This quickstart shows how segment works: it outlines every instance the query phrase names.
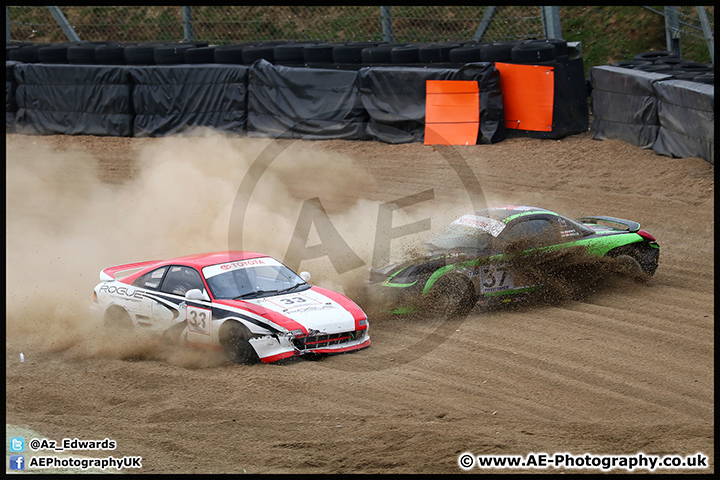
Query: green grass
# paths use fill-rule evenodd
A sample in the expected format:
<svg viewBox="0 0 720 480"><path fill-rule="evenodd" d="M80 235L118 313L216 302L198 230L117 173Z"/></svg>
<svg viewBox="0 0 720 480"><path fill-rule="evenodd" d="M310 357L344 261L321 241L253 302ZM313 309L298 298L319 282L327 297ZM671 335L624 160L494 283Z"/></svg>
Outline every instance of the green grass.
<svg viewBox="0 0 720 480"><path fill-rule="evenodd" d="M586 74L592 66L607 65L620 61L631 60L637 54L650 51L666 51L665 20L663 16L639 6L569 6L560 8L562 35L568 41L582 41L583 60ZM687 34L681 41L682 57L695 62L710 63L711 60L707 46L702 39ZM663 7L652 7L661 12Z"/></svg>

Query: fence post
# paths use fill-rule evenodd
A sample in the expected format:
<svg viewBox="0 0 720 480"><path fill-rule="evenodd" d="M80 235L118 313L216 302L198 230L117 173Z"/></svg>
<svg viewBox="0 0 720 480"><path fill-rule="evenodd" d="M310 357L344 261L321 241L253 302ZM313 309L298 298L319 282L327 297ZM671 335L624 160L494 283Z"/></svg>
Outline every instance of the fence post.
<svg viewBox="0 0 720 480"><path fill-rule="evenodd" d="M543 6L541 8L543 27L545 38L550 39L560 39L562 38L559 8L558 6Z"/></svg>
<svg viewBox="0 0 720 480"><path fill-rule="evenodd" d="M10 25L9 13L9 9L6 5L6 43L10 43L12 41Z"/></svg>
<svg viewBox="0 0 720 480"><path fill-rule="evenodd" d="M67 37L69 41L74 42L79 42L80 39L61 11L58 6L47 6L48 9L52 15Z"/></svg>
<svg viewBox="0 0 720 480"><path fill-rule="evenodd" d="M710 25L704 6L698 6L696 7L701 24L704 35L708 48L710 55L711 61L714 65L714 40L713 31Z"/></svg>
<svg viewBox="0 0 720 480"><path fill-rule="evenodd" d="M487 6L477 30L472 39L473 41L478 42L482 41L487 31L492 20L497 12L497 6Z"/></svg>
<svg viewBox="0 0 720 480"><path fill-rule="evenodd" d="M681 58L680 34L680 30L678 12L678 6L665 6L664 9L665 15L666 37L667 50L672 52L674 56Z"/></svg>
<svg viewBox="0 0 720 480"><path fill-rule="evenodd" d="M192 21L192 14L190 6L182 6L182 15L183 25L184 43L192 43L194 40L194 35Z"/></svg>
<svg viewBox="0 0 720 480"><path fill-rule="evenodd" d="M394 38L392 26L392 20L390 8L389 6L381 6L380 8L382 21L382 25L383 37L384 41L390 43L394 43Z"/></svg>

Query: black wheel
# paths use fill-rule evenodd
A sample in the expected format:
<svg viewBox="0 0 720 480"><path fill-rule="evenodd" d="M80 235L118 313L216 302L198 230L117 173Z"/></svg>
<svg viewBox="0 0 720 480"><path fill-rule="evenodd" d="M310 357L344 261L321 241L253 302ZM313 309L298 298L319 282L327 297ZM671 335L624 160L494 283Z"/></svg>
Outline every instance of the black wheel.
<svg viewBox="0 0 720 480"><path fill-rule="evenodd" d="M481 47L481 57L483 62L507 62L512 61L512 57L511 52L514 47L523 43L519 41L502 42L504 41L496 41L489 45Z"/></svg>
<svg viewBox="0 0 720 480"><path fill-rule="evenodd" d="M714 72L714 68L712 64L707 63L683 62L672 66L674 70L681 70L685 72L695 72L699 75L705 73L709 73Z"/></svg>
<svg viewBox="0 0 720 480"><path fill-rule="evenodd" d="M271 63L275 62L274 52L275 46L269 45L250 47L243 49L242 54L243 63L247 65L251 65L258 60L263 59Z"/></svg>
<svg viewBox="0 0 720 480"><path fill-rule="evenodd" d="M248 44L238 44L219 46L214 50L214 57L215 63L228 64L243 64L242 51L246 48L252 47L254 44L246 43Z"/></svg>
<svg viewBox="0 0 720 480"><path fill-rule="evenodd" d="M638 54L634 56L634 60L647 60L653 62L659 59L665 59L669 57L675 57L672 51L651 51L649 52L645 52Z"/></svg>
<svg viewBox="0 0 720 480"><path fill-rule="evenodd" d="M649 276L642 268L639 262L631 255L619 255L613 259L615 259L616 263L617 272L623 275L633 279L641 283L647 282L649 280Z"/></svg>
<svg viewBox="0 0 720 480"><path fill-rule="evenodd" d="M524 64L531 64L541 62L546 62L555 59L556 55L556 49L553 44L542 41L532 41L513 47L511 51L511 58L513 62Z"/></svg>
<svg viewBox="0 0 720 480"><path fill-rule="evenodd" d="M624 68L633 69L640 66L646 65L650 65L653 63L649 61L639 60L631 60L629 61L622 61L613 63L612 66L615 66Z"/></svg>
<svg viewBox="0 0 720 480"><path fill-rule="evenodd" d="M11 60L17 61L25 63L39 63L39 57L38 53L39 49L50 45L49 44L42 44L38 44L26 46L22 46L16 49L11 50L9 55Z"/></svg>
<svg viewBox="0 0 720 480"><path fill-rule="evenodd" d="M125 65L126 63L124 52L125 47L121 44L110 44L106 45L100 45L96 47L94 52L95 58L95 63L99 65Z"/></svg>
<svg viewBox="0 0 720 480"><path fill-rule="evenodd" d="M181 345L181 336L183 332L187 326L187 322L183 321L175 324L166 330L162 333L161 340L163 344L169 347L176 347Z"/></svg>
<svg viewBox="0 0 720 480"><path fill-rule="evenodd" d="M221 327L219 333L219 339L224 353L230 362L241 364L252 364L259 360L255 351L249 342L252 335L249 330L239 323L234 321L227 321Z"/></svg>
<svg viewBox="0 0 720 480"><path fill-rule="evenodd" d="M395 44L384 44L376 46L363 48L361 54L362 62L366 64L392 63L391 52L392 49L401 45Z"/></svg>
<svg viewBox="0 0 720 480"><path fill-rule="evenodd" d="M396 47L391 50L391 57L392 63L396 64L415 63L419 63L419 46L415 45L408 45Z"/></svg>
<svg viewBox="0 0 720 480"><path fill-rule="evenodd" d="M125 46L124 51L125 60L128 65L153 65L156 63L154 53L155 48L164 46L164 44L137 44L133 45L129 45Z"/></svg>
<svg viewBox="0 0 720 480"><path fill-rule="evenodd" d="M475 45L471 45L469 46L464 46L453 49L449 51L448 56L448 61L454 63L465 63L478 62L482 61L480 52L481 46Z"/></svg>
<svg viewBox="0 0 720 480"><path fill-rule="evenodd" d="M452 49L461 47L459 43L445 43L443 44L433 44L425 46L419 48L418 53L418 58L420 63L445 63L449 62L449 53Z"/></svg>
<svg viewBox="0 0 720 480"><path fill-rule="evenodd" d="M606 256L614 260L613 266L616 273L626 275L642 283L647 282L651 276L655 273L658 265L658 259L657 250L649 248L645 248L628 245L611 250Z"/></svg>
<svg viewBox="0 0 720 480"><path fill-rule="evenodd" d="M100 45L97 43L89 43L70 46L67 50L67 60L69 64L96 64L95 55L95 49Z"/></svg>
<svg viewBox="0 0 720 480"><path fill-rule="evenodd" d="M121 307L111 307L105 312L104 319L104 325L108 331L114 334L122 334L126 335L133 332L134 326L129 314Z"/></svg>
<svg viewBox="0 0 720 480"><path fill-rule="evenodd" d="M153 54L155 64L160 65L183 64L185 63L185 54L187 50L198 48L193 44L174 44L172 45L168 45L155 48Z"/></svg>
<svg viewBox="0 0 720 480"><path fill-rule="evenodd" d="M67 64L68 62L67 51L69 47L75 44L62 43L64 44L55 44L43 47L38 50L38 57L39 63Z"/></svg>
<svg viewBox="0 0 720 480"><path fill-rule="evenodd" d="M346 45L339 45L333 48L332 52L333 62L337 64L357 64L362 63L362 50L373 46L370 44L348 44Z"/></svg>
<svg viewBox="0 0 720 480"><path fill-rule="evenodd" d="M664 64L673 66L679 64L689 62L685 59L684 59L677 57L667 57L663 58L659 58L652 63L659 64Z"/></svg>
<svg viewBox="0 0 720 480"><path fill-rule="evenodd" d="M275 61L280 64L304 64L304 46L309 45L313 43L287 43L289 44L279 45L274 47L274 53Z"/></svg>
<svg viewBox="0 0 720 480"><path fill-rule="evenodd" d="M711 73L704 73L699 75L695 77L693 81L700 83L709 84L713 84L714 86L714 72L709 72Z"/></svg>
<svg viewBox="0 0 720 480"><path fill-rule="evenodd" d="M474 307L477 300L474 287L470 280L463 276L450 274L442 277L434 284L429 292L424 296L422 304L422 310L426 313L433 316L453 317L466 317Z"/></svg>
<svg viewBox="0 0 720 480"><path fill-rule="evenodd" d="M184 51L185 57L185 63L192 64L215 63L214 54L216 47L196 47L198 48L187 49Z"/></svg>
<svg viewBox="0 0 720 480"><path fill-rule="evenodd" d="M666 74L671 74L672 70L672 66L664 64L650 64L648 65L642 65L635 67L635 70L642 71L657 73Z"/></svg>
<svg viewBox="0 0 720 480"><path fill-rule="evenodd" d="M336 46L343 45L340 43L323 43L321 44L305 45L303 50L304 62L307 63L333 63L333 50Z"/></svg>
<svg viewBox="0 0 720 480"><path fill-rule="evenodd" d="M667 73L673 75L673 78L681 80L694 81L695 78L702 73L691 71L687 71L674 69L670 72Z"/></svg>
<svg viewBox="0 0 720 480"><path fill-rule="evenodd" d="M544 41L554 45L556 48L556 57L562 56L564 55L568 55L567 41L563 39L545 39Z"/></svg>

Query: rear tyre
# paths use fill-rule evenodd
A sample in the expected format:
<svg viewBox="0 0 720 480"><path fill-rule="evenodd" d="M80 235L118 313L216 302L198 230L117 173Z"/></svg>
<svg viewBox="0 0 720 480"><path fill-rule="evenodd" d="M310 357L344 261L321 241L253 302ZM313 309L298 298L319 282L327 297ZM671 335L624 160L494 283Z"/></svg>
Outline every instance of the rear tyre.
<svg viewBox="0 0 720 480"><path fill-rule="evenodd" d="M614 259L614 272L630 277L641 283L646 283L654 273L657 267L657 257L650 254L654 252L644 252L637 248L629 246L613 249L606 255Z"/></svg>
<svg viewBox="0 0 720 480"><path fill-rule="evenodd" d="M107 310L104 316L104 324L107 329L115 333L127 333L132 332L134 326L129 314L122 308L118 307L112 307Z"/></svg>
<svg viewBox="0 0 720 480"><path fill-rule="evenodd" d="M251 364L257 362L259 359L254 349L249 342L252 337L251 332L238 322L232 321L228 321L223 324L220 329L219 334L220 343L225 355L231 362L239 364Z"/></svg>
<svg viewBox="0 0 720 480"><path fill-rule="evenodd" d="M649 280L649 276L643 269L638 261L630 255L622 255L615 257L618 273L629 277L640 283L645 283Z"/></svg>

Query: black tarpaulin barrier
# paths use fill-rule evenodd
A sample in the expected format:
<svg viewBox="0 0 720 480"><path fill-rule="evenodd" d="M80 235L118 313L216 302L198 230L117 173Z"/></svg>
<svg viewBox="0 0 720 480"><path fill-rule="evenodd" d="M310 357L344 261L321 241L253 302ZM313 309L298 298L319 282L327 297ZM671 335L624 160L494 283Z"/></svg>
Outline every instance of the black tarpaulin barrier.
<svg viewBox="0 0 720 480"><path fill-rule="evenodd" d="M14 66L19 63L15 61L6 61L6 132L11 133L15 131L15 118L17 109L16 94L17 84L14 75Z"/></svg>
<svg viewBox="0 0 720 480"><path fill-rule="evenodd" d="M16 64L13 70L17 84L16 96L17 110L15 119L17 132L27 134L47 134L133 136L132 126L133 116L131 101L131 93L130 66L69 65L53 64Z"/></svg>
<svg viewBox="0 0 720 480"><path fill-rule="evenodd" d="M134 109L134 135L138 137L152 137L176 134L198 127L208 127L223 131L238 133L245 130L247 119L247 81L249 66L229 64L140 66L132 68L133 92L132 102Z"/></svg>
<svg viewBox="0 0 720 480"><path fill-rule="evenodd" d="M283 66L275 66L264 60L258 60L252 65L248 79L248 115L247 130L250 135L269 136L276 138L299 138L311 140L328 139L344 139L353 140L366 139L367 113L363 107L355 81L356 72L352 71Z"/></svg>
<svg viewBox="0 0 720 480"><path fill-rule="evenodd" d="M477 143L482 144L496 143L504 139L506 133L499 73L492 63L472 63L459 68L433 68L398 66L381 66L365 67L359 70L357 80L362 103L369 116L367 131L370 138L388 143L396 144L423 141L425 128L426 80L463 80L478 81L480 98L480 122Z"/></svg>
<svg viewBox="0 0 720 480"><path fill-rule="evenodd" d="M673 78L667 75L612 66L601 66L590 68L590 81L593 89L591 96L592 102L593 122L591 127L592 137L599 140L616 139L646 149L653 148L660 126L658 114L658 101L654 87L654 83Z"/></svg>
<svg viewBox="0 0 720 480"><path fill-rule="evenodd" d="M673 157L701 157L714 165L714 85L705 84L673 79L655 83L654 87L658 97L658 114L660 126L657 137L653 145L655 153Z"/></svg>

